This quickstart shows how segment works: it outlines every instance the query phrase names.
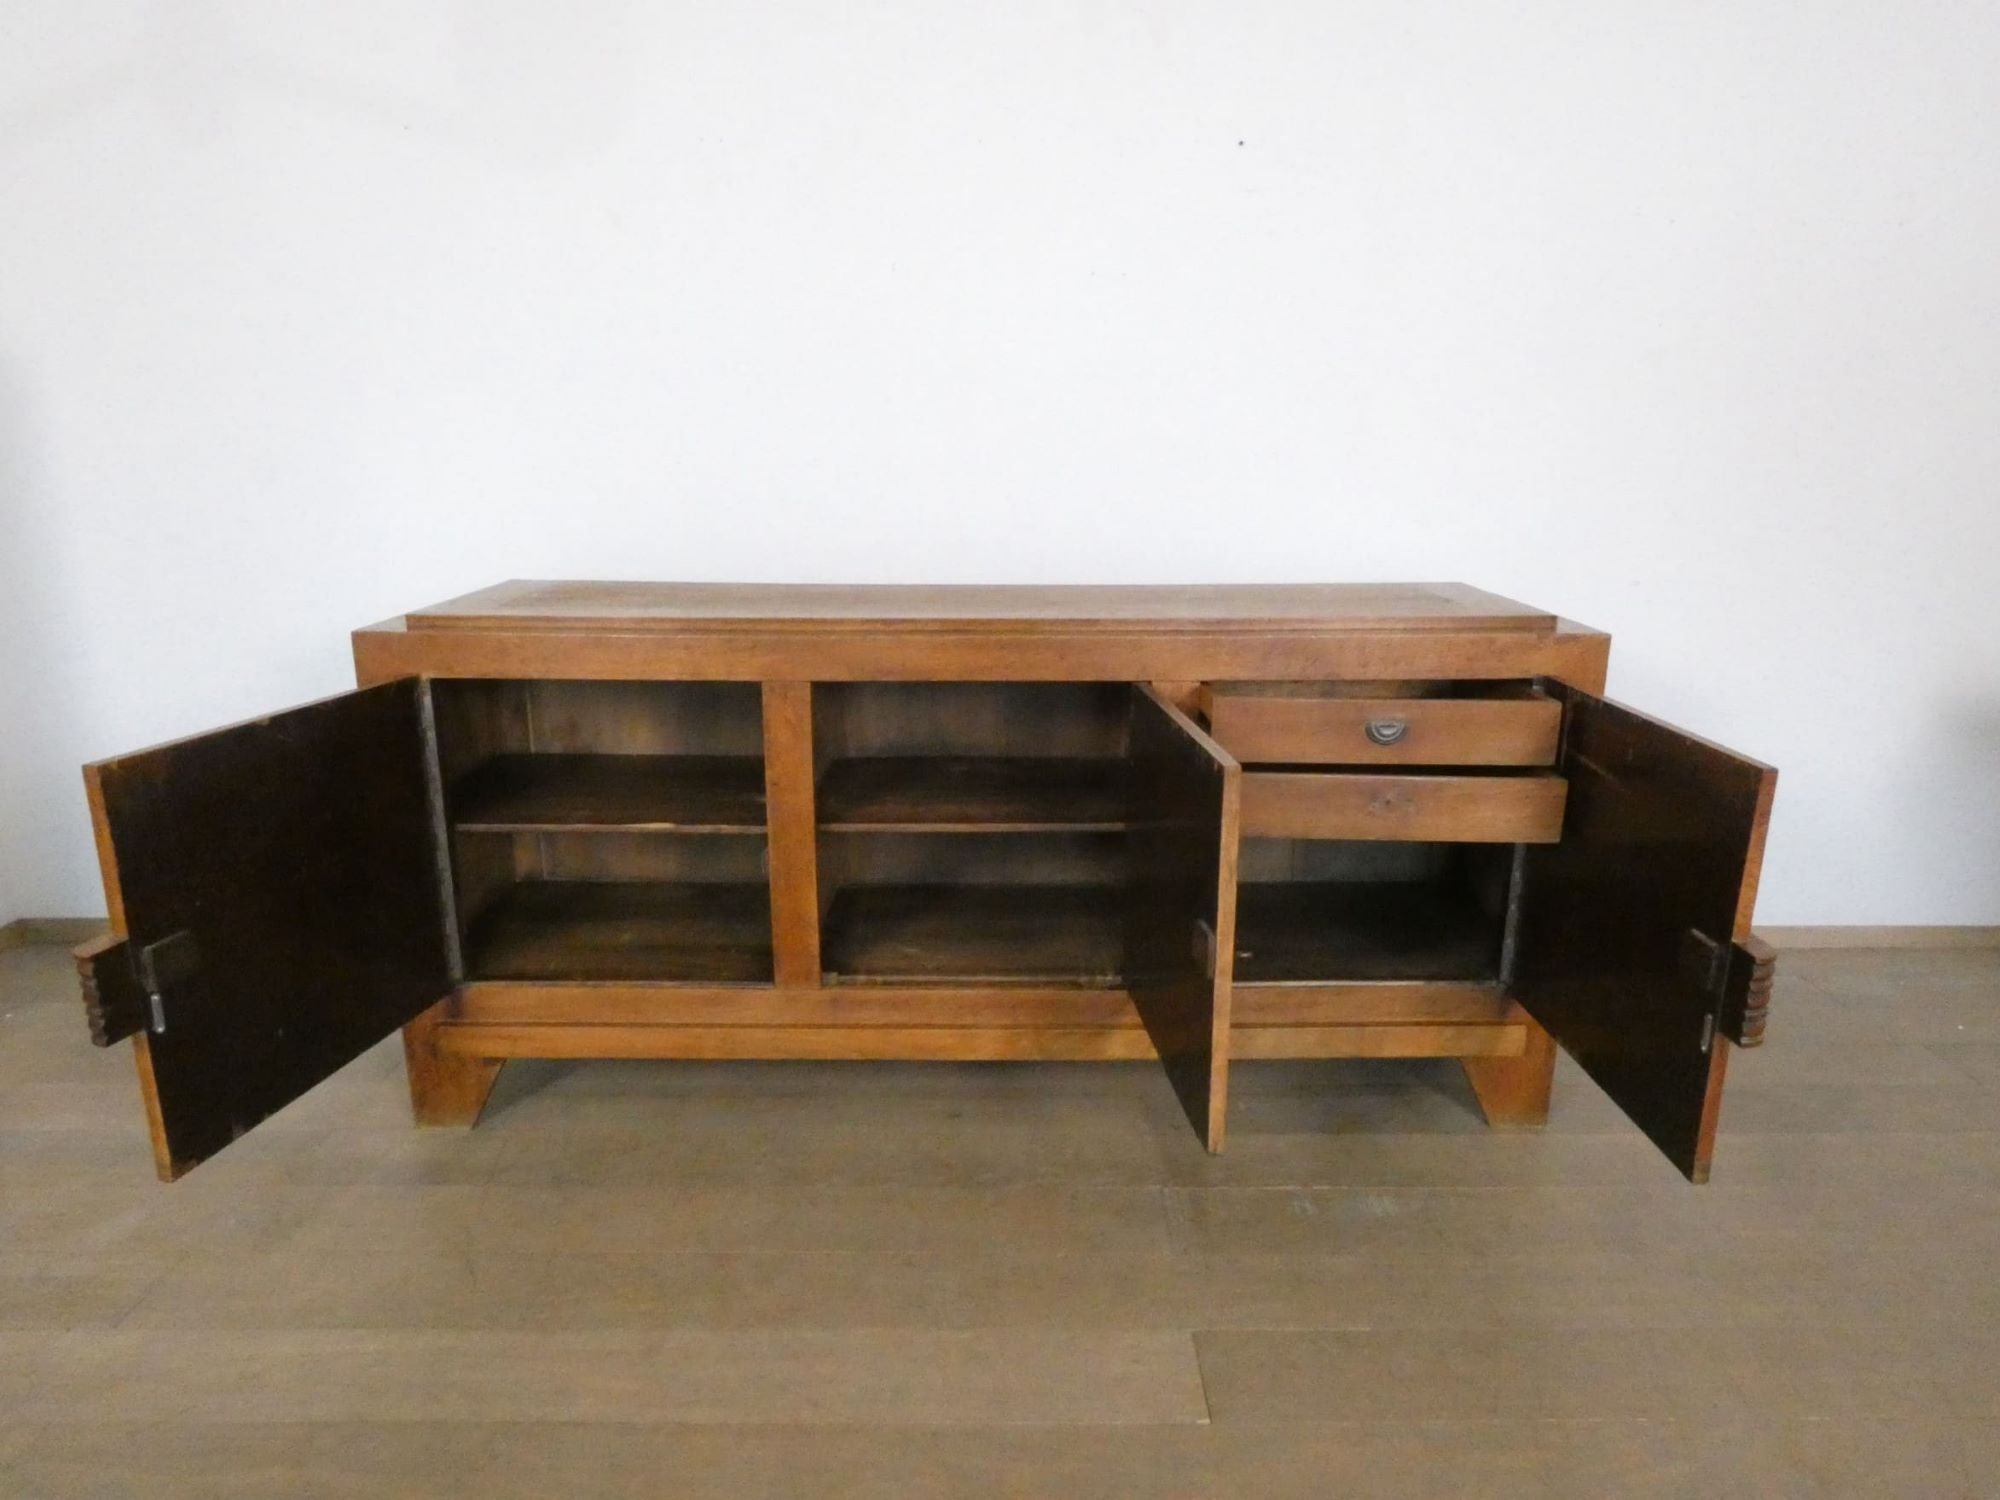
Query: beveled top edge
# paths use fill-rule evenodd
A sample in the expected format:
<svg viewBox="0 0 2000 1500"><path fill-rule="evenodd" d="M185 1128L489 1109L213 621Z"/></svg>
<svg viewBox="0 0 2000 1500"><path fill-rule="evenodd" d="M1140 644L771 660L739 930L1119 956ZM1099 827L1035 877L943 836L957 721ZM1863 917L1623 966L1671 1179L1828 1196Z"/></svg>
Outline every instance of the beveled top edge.
<svg viewBox="0 0 2000 1500"><path fill-rule="evenodd" d="M1299 631L1324 629L1555 631L1557 616L1460 583L1201 584L1187 585L893 585L618 582L514 580L413 612L406 617L410 630L706 631L1017 630Z"/></svg>

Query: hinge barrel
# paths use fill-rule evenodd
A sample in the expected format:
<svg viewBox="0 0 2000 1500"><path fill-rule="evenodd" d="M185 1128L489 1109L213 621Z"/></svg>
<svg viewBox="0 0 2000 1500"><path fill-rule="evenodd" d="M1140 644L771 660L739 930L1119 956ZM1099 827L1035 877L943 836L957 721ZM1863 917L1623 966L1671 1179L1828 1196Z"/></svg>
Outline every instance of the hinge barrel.
<svg viewBox="0 0 2000 1500"><path fill-rule="evenodd" d="M139 980L128 942L107 934L74 950L88 1027L93 1044L105 1048L146 1029L149 1011L147 992Z"/></svg>
<svg viewBox="0 0 2000 1500"><path fill-rule="evenodd" d="M1720 1021L1724 1033L1739 1046L1748 1047L1759 1045L1764 1041L1778 953L1771 945L1753 934L1741 942L1731 944Z"/></svg>

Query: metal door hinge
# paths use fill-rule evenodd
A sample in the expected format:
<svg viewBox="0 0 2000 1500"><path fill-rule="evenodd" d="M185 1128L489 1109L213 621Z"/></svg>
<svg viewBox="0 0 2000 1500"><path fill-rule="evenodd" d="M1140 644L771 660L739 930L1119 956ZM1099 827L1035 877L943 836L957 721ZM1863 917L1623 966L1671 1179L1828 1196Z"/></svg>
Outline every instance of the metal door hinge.
<svg viewBox="0 0 2000 1500"><path fill-rule="evenodd" d="M139 950L136 965L139 980L148 997L151 1032L163 1035L167 1029L165 998L168 989L193 977L201 968L200 950L191 932L182 930Z"/></svg>
<svg viewBox="0 0 2000 1500"><path fill-rule="evenodd" d="M1776 951L1754 934L1741 942L1719 942L1692 928L1684 936L1681 958L1682 972L1710 1002L1710 1011L1704 1020L1701 1045L1704 1055L1710 1051L1718 1031L1741 1047L1756 1046L1763 1040L1775 969Z"/></svg>
<svg viewBox="0 0 2000 1500"><path fill-rule="evenodd" d="M1712 1052L1728 969L1728 948L1696 929L1689 929L1684 935L1680 960L1682 974L1710 1004L1703 1017L1699 1045L1700 1053L1705 1056Z"/></svg>

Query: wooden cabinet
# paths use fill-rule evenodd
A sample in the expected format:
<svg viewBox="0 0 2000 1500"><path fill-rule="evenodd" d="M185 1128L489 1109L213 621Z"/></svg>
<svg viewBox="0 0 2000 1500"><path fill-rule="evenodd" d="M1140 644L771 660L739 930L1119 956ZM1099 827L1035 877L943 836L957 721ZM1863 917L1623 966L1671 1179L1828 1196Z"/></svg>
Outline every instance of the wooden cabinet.
<svg viewBox="0 0 2000 1500"><path fill-rule="evenodd" d="M505 1058L1157 1059L1210 1150L1223 1148L1230 1066L1283 1057L1454 1056L1494 1122L1538 1123L1560 1043L1691 1179L1707 1177L1728 1050L1760 1039L1772 962L1749 926L1775 772L1601 699L1609 637L1459 584L1153 588L939 588L510 583L355 633L358 692L86 769L114 931L79 954L92 1035L101 1045L132 1039L160 1174L179 1176L400 1026L419 1121L471 1124Z"/></svg>

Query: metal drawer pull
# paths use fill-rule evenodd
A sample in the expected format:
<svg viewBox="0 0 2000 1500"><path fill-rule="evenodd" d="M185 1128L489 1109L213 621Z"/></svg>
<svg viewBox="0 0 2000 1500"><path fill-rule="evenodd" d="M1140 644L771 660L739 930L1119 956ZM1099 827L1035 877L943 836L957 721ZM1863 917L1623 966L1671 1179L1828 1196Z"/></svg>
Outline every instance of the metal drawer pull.
<svg viewBox="0 0 2000 1500"><path fill-rule="evenodd" d="M1366 722L1365 733L1370 741L1379 746L1391 746L1403 739L1408 730L1408 721L1403 719L1377 719Z"/></svg>

